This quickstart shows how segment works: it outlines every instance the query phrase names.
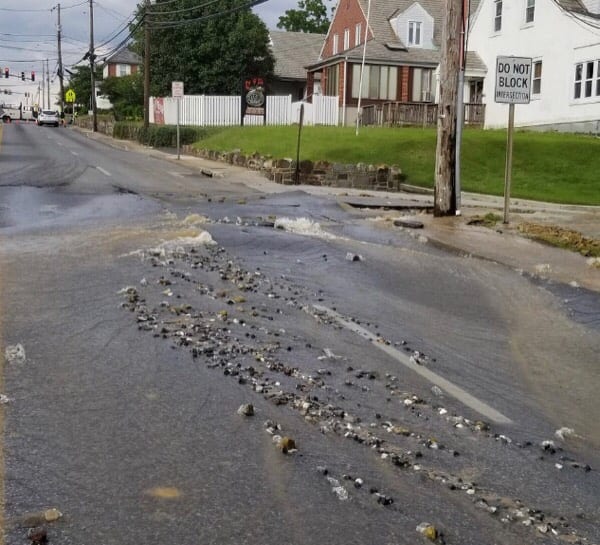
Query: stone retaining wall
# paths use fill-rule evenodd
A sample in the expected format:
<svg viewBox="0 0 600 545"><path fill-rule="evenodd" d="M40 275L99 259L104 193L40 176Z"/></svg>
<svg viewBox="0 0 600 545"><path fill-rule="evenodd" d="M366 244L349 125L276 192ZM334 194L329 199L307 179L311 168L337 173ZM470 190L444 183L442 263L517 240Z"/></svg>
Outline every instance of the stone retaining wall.
<svg viewBox="0 0 600 545"><path fill-rule="evenodd" d="M238 150L227 152L221 152L210 150L198 150L191 146L183 146L183 152L187 154L263 172L270 180L283 184L303 184L342 187L376 190L398 191L405 177L398 166L355 164L348 164L323 162L301 161L297 170L296 161L290 158L278 159L263 156L259 154L245 155Z"/></svg>

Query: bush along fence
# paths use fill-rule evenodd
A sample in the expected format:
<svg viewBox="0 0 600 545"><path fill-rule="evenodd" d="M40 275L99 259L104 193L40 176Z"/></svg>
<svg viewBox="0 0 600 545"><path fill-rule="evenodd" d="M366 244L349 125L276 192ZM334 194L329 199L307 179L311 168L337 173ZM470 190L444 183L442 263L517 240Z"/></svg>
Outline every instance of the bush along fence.
<svg viewBox="0 0 600 545"><path fill-rule="evenodd" d="M268 178L277 183L290 185L301 184L340 187L374 190L398 191L405 178L399 166L331 163L323 161L316 162L305 160L300 162L297 169L295 160L288 158L276 159L258 154L246 155L237 150L227 152L199 149L187 145L183 147L184 154L193 155L214 161L218 161L262 172Z"/></svg>

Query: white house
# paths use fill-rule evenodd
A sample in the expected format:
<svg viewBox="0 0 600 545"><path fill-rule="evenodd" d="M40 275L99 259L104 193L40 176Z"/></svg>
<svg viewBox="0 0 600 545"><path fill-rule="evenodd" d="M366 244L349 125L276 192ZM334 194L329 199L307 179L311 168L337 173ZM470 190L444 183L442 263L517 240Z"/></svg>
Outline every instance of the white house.
<svg viewBox="0 0 600 545"><path fill-rule="evenodd" d="M531 104L515 106L515 125L521 127L600 133L600 0L481 0L472 18L469 36L469 49L476 50L489 70L483 84L483 101L486 105L485 128L506 127L508 119L508 105L494 102L496 56L532 57L533 66Z"/></svg>

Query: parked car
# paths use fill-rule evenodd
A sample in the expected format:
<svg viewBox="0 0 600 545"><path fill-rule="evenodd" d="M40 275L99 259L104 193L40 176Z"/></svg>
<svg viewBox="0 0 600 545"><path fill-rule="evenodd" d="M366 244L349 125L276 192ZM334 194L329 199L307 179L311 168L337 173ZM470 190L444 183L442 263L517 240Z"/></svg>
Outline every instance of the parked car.
<svg viewBox="0 0 600 545"><path fill-rule="evenodd" d="M44 125L52 125L58 127L60 123L60 119L58 113L52 110L42 110L39 114L37 120L37 124L41 126Z"/></svg>

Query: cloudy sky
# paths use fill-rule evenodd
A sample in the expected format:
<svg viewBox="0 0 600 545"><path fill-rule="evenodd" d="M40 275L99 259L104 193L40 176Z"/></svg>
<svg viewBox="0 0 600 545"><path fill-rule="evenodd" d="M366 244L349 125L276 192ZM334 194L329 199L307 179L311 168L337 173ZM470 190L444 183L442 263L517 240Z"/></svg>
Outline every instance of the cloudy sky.
<svg viewBox="0 0 600 545"><path fill-rule="evenodd" d="M57 59L56 40L57 10L52 8L57 5L58 0L0 0L0 67L2 74L0 81L0 102L13 103L26 102L24 93L36 94L41 75L44 59L48 59L53 82L52 89L58 85L56 75ZM89 47L89 0L61 0L61 18L63 37L63 64L67 67L79 62ZM94 0L94 32L96 45L106 44L105 49L118 44L126 35L126 30L116 37L114 36L125 28L139 0ZM269 28L275 28L279 17L288 9L297 8L297 0L268 0L255 8L255 12L263 19ZM29 82L23 83L19 77L4 78L4 67L10 68L10 73L18 75L24 71L28 79L33 70L36 75L36 81L34 85ZM13 95L4 94L4 90L11 90ZM334 0L326 0L330 5Z"/></svg>

